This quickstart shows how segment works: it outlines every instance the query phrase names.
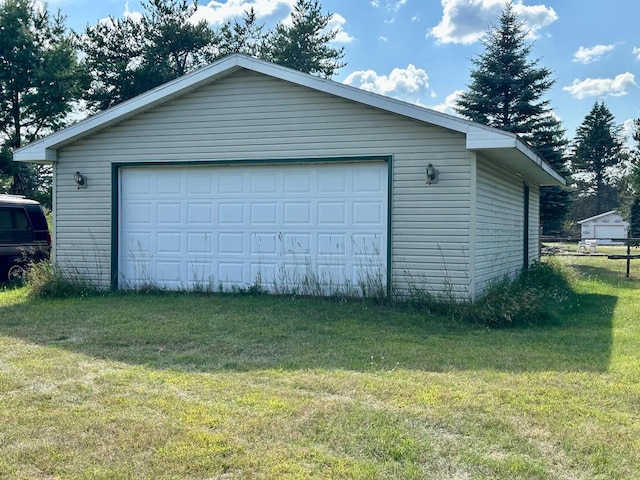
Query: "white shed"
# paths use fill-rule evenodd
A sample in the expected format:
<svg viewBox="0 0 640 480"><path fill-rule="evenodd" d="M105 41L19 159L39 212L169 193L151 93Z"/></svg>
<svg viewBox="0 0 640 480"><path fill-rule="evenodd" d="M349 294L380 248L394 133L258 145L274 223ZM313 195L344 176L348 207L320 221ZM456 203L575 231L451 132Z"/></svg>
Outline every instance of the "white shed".
<svg viewBox="0 0 640 480"><path fill-rule="evenodd" d="M620 214L615 211L610 211L576 222L581 225L581 237L584 239L597 239L599 244L620 244L624 242L615 240L626 239L628 236L629 223L624 220Z"/></svg>
<svg viewBox="0 0 640 480"><path fill-rule="evenodd" d="M84 273L105 287L128 288L148 282L165 288L193 288L204 283L225 289L259 284L268 289L312 282L327 292L337 287L357 289L371 281L392 292L405 292L415 287L438 293L450 288L459 297L475 299L491 281L514 275L538 258L539 190L541 185L561 185L565 181L516 135L241 55L232 55L22 148L14 153L16 161L51 162L54 174L54 259L61 267Z"/></svg>

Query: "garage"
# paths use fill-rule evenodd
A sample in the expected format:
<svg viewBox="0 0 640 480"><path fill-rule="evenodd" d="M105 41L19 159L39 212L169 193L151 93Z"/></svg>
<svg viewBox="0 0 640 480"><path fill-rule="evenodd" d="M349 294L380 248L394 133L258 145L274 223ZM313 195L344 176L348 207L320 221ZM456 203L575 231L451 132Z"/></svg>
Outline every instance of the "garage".
<svg viewBox="0 0 640 480"><path fill-rule="evenodd" d="M156 288L215 291L259 288L278 293L325 294L342 293L363 295L362 285L376 289L365 294L403 296L421 292L470 300L478 299L491 284L516 275L539 258L538 238L540 186L566 183L553 169L516 135L236 53L14 151L15 161L53 164L53 258L57 267L105 289Z"/></svg>
<svg viewBox="0 0 640 480"><path fill-rule="evenodd" d="M376 278L386 286L389 199L388 190L388 161L365 161L356 162L259 164L236 164L197 166L123 166L118 169L119 184L118 251L118 282L121 287L134 288L147 284L172 289L230 290L258 286L267 291L318 290L328 293L353 289L368 278Z"/></svg>
<svg viewBox="0 0 640 480"><path fill-rule="evenodd" d="M577 222L581 227L581 235L582 239L597 239L599 244L620 244L625 243L621 240L627 238L629 225L617 211L609 211Z"/></svg>

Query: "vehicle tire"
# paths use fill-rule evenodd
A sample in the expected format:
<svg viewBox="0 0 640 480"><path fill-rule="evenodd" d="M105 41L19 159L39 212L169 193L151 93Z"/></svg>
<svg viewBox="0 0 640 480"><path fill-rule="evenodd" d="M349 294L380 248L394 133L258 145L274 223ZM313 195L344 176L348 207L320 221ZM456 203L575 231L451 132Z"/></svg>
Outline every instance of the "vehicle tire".
<svg viewBox="0 0 640 480"><path fill-rule="evenodd" d="M26 270L25 266L20 263L13 263L7 271L6 276L6 280L10 282L17 281L23 281L26 277Z"/></svg>

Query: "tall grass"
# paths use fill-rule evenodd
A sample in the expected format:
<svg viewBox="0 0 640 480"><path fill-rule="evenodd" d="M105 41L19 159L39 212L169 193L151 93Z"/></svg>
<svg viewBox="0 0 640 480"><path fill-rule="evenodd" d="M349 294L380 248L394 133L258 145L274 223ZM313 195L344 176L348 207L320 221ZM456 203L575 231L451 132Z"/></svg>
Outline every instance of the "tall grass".
<svg viewBox="0 0 640 480"><path fill-rule="evenodd" d="M354 302L365 302L392 306L411 305L429 315L433 313L444 315L455 321L469 322L495 328L522 325L533 325L551 322L561 314L563 305L572 294L571 279L571 270L557 262L551 260L544 263L537 263L521 273L515 280L505 279L490 286L477 302L462 301L451 294L436 295L424 290L414 289L409 296L388 298L379 276L369 276L362 279L361 293L333 291L330 296ZM27 279L30 295L37 298L57 298L80 297L107 293L104 288L91 282L86 275L58 268L46 262L34 265L29 270ZM310 283L307 275L300 288L278 290L279 296L326 296L325 284L316 279L315 285ZM258 284L245 288L235 288L228 291L198 288L197 283L192 293L262 295L266 291ZM161 288L137 288L138 293L162 292Z"/></svg>

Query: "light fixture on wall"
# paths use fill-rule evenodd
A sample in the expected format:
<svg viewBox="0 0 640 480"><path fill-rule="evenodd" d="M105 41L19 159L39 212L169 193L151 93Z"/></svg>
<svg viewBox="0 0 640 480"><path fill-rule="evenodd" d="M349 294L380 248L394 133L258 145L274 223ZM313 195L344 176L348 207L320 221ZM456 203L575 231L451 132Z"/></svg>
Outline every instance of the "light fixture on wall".
<svg viewBox="0 0 640 480"><path fill-rule="evenodd" d="M86 176L83 175L78 171L77 170L73 176L74 181L76 184L78 189L85 188L87 187L87 181Z"/></svg>
<svg viewBox="0 0 640 480"><path fill-rule="evenodd" d="M426 183L428 184L437 183L438 181L438 170L434 167L432 163L429 163L426 169Z"/></svg>

